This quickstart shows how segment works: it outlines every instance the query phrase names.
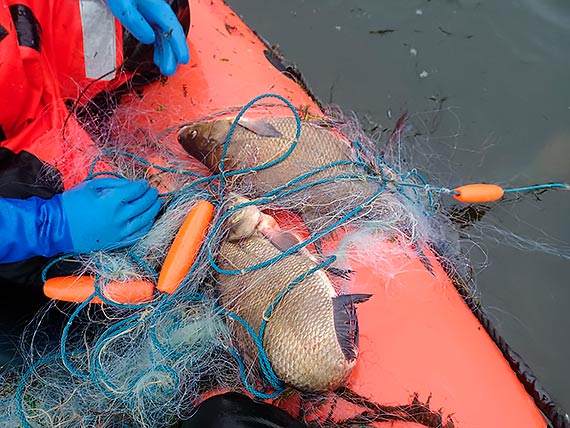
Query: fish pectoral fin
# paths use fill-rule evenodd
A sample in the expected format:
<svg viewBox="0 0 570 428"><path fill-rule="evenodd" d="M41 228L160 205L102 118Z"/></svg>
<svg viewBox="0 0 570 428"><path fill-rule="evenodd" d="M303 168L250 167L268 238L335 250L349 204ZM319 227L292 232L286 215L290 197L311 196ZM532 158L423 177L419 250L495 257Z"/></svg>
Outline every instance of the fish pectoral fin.
<svg viewBox="0 0 570 428"><path fill-rule="evenodd" d="M274 232L270 235L264 235L276 248L283 252L284 252L297 245L302 242L294 233L287 231L280 230Z"/></svg>
<svg viewBox="0 0 570 428"><path fill-rule="evenodd" d="M349 269L343 269L332 266L328 266L323 269L327 272L331 274L331 275L339 277L346 280L350 280L354 271Z"/></svg>
<svg viewBox="0 0 570 428"><path fill-rule="evenodd" d="M353 361L357 355L359 331L358 330L358 321L356 311L356 304L364 303L373 295L369 294L353 294L351 295L341 295L333 298L333 308L335 329L338 342L347 361Z"/></svg>
<svg viewBox="0 0 570 428"><path fill-rule="evenodd" d="M272 138L283 137L282 133L276 129L273 125L266 120L260 119L253 119L241 118L238 123L242 127L260 136L265 137Z"/></svg>
<svg viewBox="0 0 570 428"><path fill-rule="evenodd" d="M351 294L353 295L349 295L337 296L340 297L347 297L354 305L367 302L372 296L372 294Z"/></svg>
<svg viewBox="0 0 570 428"><path fill-rule="evenodd" d="M267 239L279 250L282 252L286 251L304 241L300 237L293 232L281 229L278 223L272 216L262 213L257 226L258 231Z"/></svg>

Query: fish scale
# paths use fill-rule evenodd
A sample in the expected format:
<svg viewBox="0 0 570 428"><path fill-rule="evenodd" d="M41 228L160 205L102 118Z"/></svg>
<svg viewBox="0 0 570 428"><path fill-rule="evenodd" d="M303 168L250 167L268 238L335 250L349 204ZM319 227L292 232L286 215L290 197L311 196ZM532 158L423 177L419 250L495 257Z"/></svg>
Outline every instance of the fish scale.
<svg viewBox="0 0 570 428"><path fill-rule="evenodd" d="M277 187L291 182L300 176L332 163L353 160L352 149L348 143L329 130L302 121L301 133L295 148L286 158L272 166L240 177L240 179L251 183L258 197L269 192ZM294 141L297 125L294 118L284 117L280 118L270 118L266 121L281 133L282 137L265 137L240 126L236 127L227 151L226 157L233 165L232 170L247 169L272 162L287 153ZM366 174L362 167L352 164L346 164L328 168L298 182L295 186L341 176L353 176L358 178L339 180L309 188L302 195L308 206L321 207L326 206L333 202L336 206L338 201L330 196L355 198L361 201L372 196L378 188L378 182L365 180Z"/></svg>
<svg viewBox="0 0 570 428"><path fill-rule="evenodd" d="M301 281L287 293L273 311L267 323L263 341L263 345L273 369L278 377L286 383L301 390L320 391L335 389L345 382L355 362L346 360L337 338L334 316L333 299L336 294L324 272L319 270ZM222 303L226 309L235 313L247 321L255 331L259 332L264 315L279 293L297 278L316 266L309 258L299 253L293 253L278 260L268 267L236 275L218 275ZM235 242L225 241L219 249L218 258L221 267L225 269L244 269L282 255L265 237L255 235L250 238ZM238 325L236 331L237 340L247 364L253 364L257 356L257 348L243 326Z"/></svg>

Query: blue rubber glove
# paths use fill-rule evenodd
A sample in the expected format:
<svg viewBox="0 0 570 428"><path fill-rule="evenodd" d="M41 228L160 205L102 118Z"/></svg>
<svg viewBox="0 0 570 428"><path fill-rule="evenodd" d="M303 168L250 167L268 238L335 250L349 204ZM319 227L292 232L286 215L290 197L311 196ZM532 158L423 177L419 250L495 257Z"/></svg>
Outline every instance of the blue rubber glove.
<svg viewBox="0 0 570 428"><path fill-rule="evenodd" d="M62 253L80 253L104 249L119 248L134 243L149 230L160 208L157 190L150 187L146 180L131 181L113 178L104 178L85 182L48 200L32 197L24 200L16 199L0 198L0 264L20 261L36 256L50 257Z"/></svg>
<svg viewBox="0 0 570 428"><path fill-rule="evenodd" d="M62 206L71 237L73 252L80 253L104 249L120 248L134 243L149 231L161 206L157 190L151 187L146 180L129 181L124 179L108 178L103 178L85 182L66 192L61 195Z"/></svg>
<svg viewBox="0 0 570 428"><path fill-rule="evenodd" d="M57 197L47 200L36 197L31 197L25 200L17 199L0 198L0 264L22 261L37 256L49 257L59 253L67 252L72 249L71 239L61 204L61 199Z"/></svg>
<svg viewBox="0 0 570 428"><path fill-rule="evenodd" d="M154 44L154 62L159 67L162 74L169 76L174 73L178 64L187 64L190 57L185 35L182 27L172 9L164 0L107 0L107 4L115 16L133 36L141 42L147 44Z"/></svg>

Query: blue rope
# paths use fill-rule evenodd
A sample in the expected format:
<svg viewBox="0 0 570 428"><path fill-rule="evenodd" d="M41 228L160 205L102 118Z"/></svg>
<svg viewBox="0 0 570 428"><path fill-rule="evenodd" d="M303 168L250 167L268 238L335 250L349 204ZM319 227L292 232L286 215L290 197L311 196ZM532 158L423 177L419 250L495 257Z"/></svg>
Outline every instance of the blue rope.
<svg viewBox="0 0 570 428"><path fill-rule="evenodd" d="M24 395L24 389L27 381L29 377L36 372L39 367L47 363L59 358L59 355L55 354L42 359L41 359L28 368L22 377L19 382L15 393L16 407L18 415L20 421L23 425L23 428L33 428L28 421L23 407Z"/></svg>
<svg viewBox="0 0 570 428"><path fill-rule="evenodd" d="M296 122L297 128L294 140L287 152L270 162L254 167L248 168L245 172L253 172L269 168L286 159L295 148L301 133L301 121L296 109L289 100L278 94L263 94L253 99L242 108L234 120L231 126L225 141L219 166L220 174L220 188L219 192L221 196L225 191L225 177L229 175L225 171L225 160L231 139L238 125L241 118L254 104L263 99L268 98L275 98L283 102L293 113Z"/></svg>
<svg viewBox="0 0 570 428"><path fill-rule="evenodd" d="M165 340L164 343L159 340L156 329L159 327L159 317L169 308L181 301L196 302L200 302L205 300L205 296L200 293L188 293L188 295L180 296L179 300L173 298L174 295L165 294L159 303L156 310L152 313L149 332L152 343L162 356L166 357L175 356L175 357L182 353L183 351L176 353L169 344L169 340ZM171 314L172 322L166 333L167 338L182 325L181 320L175 318L174 314ZM163 323L167 321L166 319L162 318L160 320ZM179 287L175 294L179 292L180 288Z"/></svg>
<svg viewBox="0 0 570 428"><path fill-rule="evenodd" d="M369 198L362 204L358 206L343 216L321 231L311 236L307 239L283 252L277 256L258 264L240 269L230 270L222 269L217 263L210 249L208 247L208 259L211 265L217 273L228 275L238 275L264 268L290 255L322 238L347 222L351 218L355 216L367 206L371 204L385 189L385 183L380 183L379 189ZM239 209L252 203L252 202L242 204L238 205L221 217L212 229L211 236L216 234L224 220L232 214L234 210Z"/></svg>
<svg viewBox="0 0 570 428"><path fill-rule="evenodd" d="M158 280L159 274L159 273L148 265L139 255L135 254L132 247L127 250L128 255L134 260L136 264L144 269L153 279Z"/></svg>
<svg viewBox="0 0 570 428"><path fill-rule="evenodd" d="M148 306L147 302L136 304L126 304L114 301L106 297L101 289L110 281L108 280L101 280L100 275L95 277L94 285L95 291L93 295L88 299L89 301L93 299L93 297L99 297L103 303L119 308L130 309L136 309L143 308Z"/></svg>
<svg viewBox="0 0 570 428"><path fill-rule="evenodd" d="M276 296L274 300L267 309L263 317L262 322L260 327L259 338L262 343L267 323L276 307L281 301L285 296L288 293L296 286L304 280L311 275L324 268L331 265L336 260L336 256L331 256L328 260L312 268L306 272L296 278L285 288Z"/></svg>
<svg viewBox="0 0 570 428"><path fill-rule="evenodd" d="M63 364L68 371L73 375L80 378L85 379L89 379L90 377L88 373L83 373L74 367L72 363L68 360L67 343L67 339L72 325L75 319L79 314L90 302L95 295L95 292L91 297L87 299L76 307L72 314L70 316L63 330L62 335L60 340L61 352L61 359Z"/></svg>
<svg viewBox="0 0 570 428"><path fill-rule="evenodd" d="M275 389L273 392L260 391L252 387L248 381L247 376L243 362L238 353L234 348L228 348L228 350L237 362L240 373L241 378L245 388L250 394L260 399L272 399L278 397L284 390L284 388Z"/></svg>
<svg viewBox="0 0 570 428"><path fill-rule="evenodd" d="M519 193L540 190L553 189L558 188L566 190L570 190L570 184L556 183L551 183L547 184L537 185L531 186L518 188L504 189L504 193Z"/></svg>
<svg viewBox="0 0 570 428"><path fill-rule="evenodd" d="M104 332L98 339L95 345L92 353L93 355L90 359L90 364L89 369L91 381L105 394L110 398L116 398L118 393L125 394L129 391L120 391L119 387L115 385L105 377L103 368L101 366L100 358L97 357L102 354L105 347L116 338L130 330L135 329L142 319L142 313L136 313L118 322Z"/></svg>
<svg viewBox="0 0 570 428"><path fill-rule="evenodd" d="M41 277L43 283L47 282L47 274L52 267L56 264L60 262L68 259L74 255L70 253L66 254L65 254L52 258L46 265L42 270Z"/></svg>
<svg viewBox="0 0 570 428"><path fill-rule="evenodd" d="M249 324L248 322L237 314L219 307L220 313L229 317L240 323L246 330L254 342L258 350L258 361L262 370L262 372L266 379L275 390L284 391L284 385L274 372L272 368L262 343L262 339ZM247 382L247 379L244 372L242 377L242 381ZM238 364L242 365L244 364L238 356L237 360Z"/></svg>

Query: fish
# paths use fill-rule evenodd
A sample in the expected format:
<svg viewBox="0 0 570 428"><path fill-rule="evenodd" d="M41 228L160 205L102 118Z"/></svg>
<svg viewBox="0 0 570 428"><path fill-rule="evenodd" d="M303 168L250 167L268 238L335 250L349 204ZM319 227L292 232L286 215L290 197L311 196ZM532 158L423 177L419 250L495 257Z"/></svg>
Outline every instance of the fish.
<svg viewBox="0 0 570 428"><path fill-rule="evenodd" d="M358 322L355 305L368 301L370 294L338 295L325 270L318 268L317 260L304 249L283 256L284 252L301 242L295 234L281 228L271 216L264 213L255 205L242 205L249 199L241 197L230 197L227 208L231 210L223 226L228 229L227 236L220 245L216 259L222 269L240 272L236 274L218 273L217 280L222 307L245 320L258 333L265 318L266 324L262 344L274 372L285 384L303 391L327 391L334 390L345 384L356 362L358 351ZM254 366L258 356L258 350L250 335L240 323L234 322L236 340L241 354L248 365ZM303 277L296 285L286 292L267 318L266 312L275 302L277 297L297 279ZM276 258L269 266L249 271L247 269ZM311 275L307 273L316 269Z"/></svg>
<svg viewBox="0 0 570 428"><path fill-rule="evenodd" d="M227 183L231 190L252 189L251 197L260 197L287 189L288 199L284 203L300 207L299 212L308 224L316 222L324 216L338 217L359 205L365 204L378 193L381 184L362 165L355 162L356 155L353 147L346 139L330 129L308 121L301 121L301 134L296 142L297 121L292 117L273 117L255 120L240 120L235 128L224 158L224 146L233 122L231 118L215 120L184 126L178 133L178 140L187 153L202 162L215 173L219 173L223 160L224 171L244 171L244 173L228 176Z"/></svg>

